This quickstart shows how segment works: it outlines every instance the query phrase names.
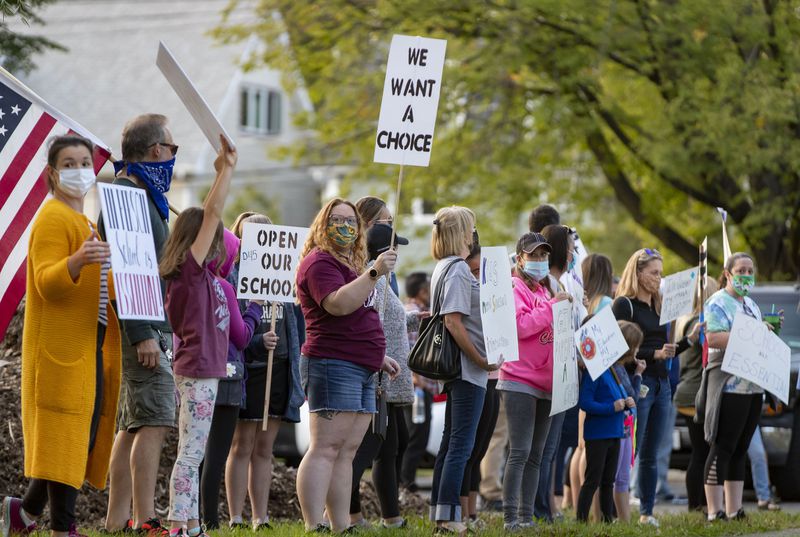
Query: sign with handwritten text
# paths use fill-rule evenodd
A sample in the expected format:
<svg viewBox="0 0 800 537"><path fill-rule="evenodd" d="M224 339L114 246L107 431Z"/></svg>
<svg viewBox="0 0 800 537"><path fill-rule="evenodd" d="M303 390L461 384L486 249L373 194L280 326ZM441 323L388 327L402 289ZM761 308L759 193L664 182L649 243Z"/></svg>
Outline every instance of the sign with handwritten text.
<svg viewBox="0 0 800 537"><path fill-rule="evenodd" d="M381 163L422 166L427 167L430 161L446 48L446 40L401 35L394 35L390 46L374 151L374 162Z"/></svg>
<svg viewBox="0 0 800 537"><path fill-rule="evenodd" d="M293 302L295 298L294 283L301 252L309 232L309 228L251 223L246 223L243 227L239 271L239 278L237 284L237 298L244 299L285 302Z"/></svg>
<svg viewBox="0 0 800 537"><path fill-rule="evenodd" d="M790 381L791 349L761 321L740 312L735 316L722 364L722 371L751 381L778 397L783 403L788 405Z"/></svg>
<svg viewBox="0 0 800 537"><path fill-rule="evenodd" d="M697 289L696 285L698 276L698 268L694 267L671 275L664 278L662 289L662 300L660 320L660 324L664 325L692 312L693 300Z"/></svg>
<svg viewBox="0 0 800 537"><path fill-rule="evenodd" d="M563 300L554 304L552 308L553 316L553 373L552 396L550 417L573 407L578 403L579 389L578 366L574 343L574 329L572 323L572 304L567 300Z"/></svg>
<svg viewBox="0 0 800 537"><path fill-rule="evenodd" d="M480 270L480 296L481 318L483 325L483 332L488 362L495 365L501 357L506 362L518 360L519 354L515 305L511 280L511 271L507 249L503 247L483 247L481 251Z"/></svg>
<svg viewBox="0 0 800 537"><path fill-rule="evenodd" d="M111 261L118 317L123 319L164 320L163 298L153 235L145 190L137 188L101 183L97 184L105 229L105 237L111 248Z"/></svg>
<svg viewBox="0 0 800 537"><path fill-rule="evenodd" d="M577 346L580 354L592 379L595 380L621 356L629 349L610 306L601 310L589 321L577 330L574 337L574 342Z"/></svg>

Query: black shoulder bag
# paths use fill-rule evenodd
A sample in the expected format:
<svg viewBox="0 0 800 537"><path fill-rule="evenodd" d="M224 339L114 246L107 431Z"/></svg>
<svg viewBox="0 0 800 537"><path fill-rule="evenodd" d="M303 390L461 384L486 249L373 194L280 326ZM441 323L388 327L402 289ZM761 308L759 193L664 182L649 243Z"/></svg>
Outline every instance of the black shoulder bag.
<svg viewBox="0 0 800 537"><path fill-rule="evenodd" d="M451 267L459 262L463 262L462 258L452 262L443 270L435 288L433 298L433 306L430 317L421 321L419 336L408 358L408 367L414 372L427 378L435 380L448 381L459 378L461 374L461 351L452 336L444 325L444 319L440 312L444 282Z"/></svg>

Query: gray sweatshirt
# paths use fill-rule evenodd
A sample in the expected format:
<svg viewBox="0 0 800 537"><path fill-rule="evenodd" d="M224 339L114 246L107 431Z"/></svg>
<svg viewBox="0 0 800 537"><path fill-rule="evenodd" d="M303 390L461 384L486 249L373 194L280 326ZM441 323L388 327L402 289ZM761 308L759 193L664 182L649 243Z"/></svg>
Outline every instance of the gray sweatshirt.
<svg viewBox="0 0 800 537"><path fill-rule="evenodd" d="M377 281L375 289L376 293L375 307L380 315L386 340L386 355L396 360L400 367L400 372L394 380L390 381L387 374L382 375L387 392L387 402L395 404L412 404L414 397L411 371L408 367L408 357L410 350L407 332L407 314L401 301L390 288L386 291L387 280L384 276ZM384 312L383 304L384 296L388 301Z"/></svg>

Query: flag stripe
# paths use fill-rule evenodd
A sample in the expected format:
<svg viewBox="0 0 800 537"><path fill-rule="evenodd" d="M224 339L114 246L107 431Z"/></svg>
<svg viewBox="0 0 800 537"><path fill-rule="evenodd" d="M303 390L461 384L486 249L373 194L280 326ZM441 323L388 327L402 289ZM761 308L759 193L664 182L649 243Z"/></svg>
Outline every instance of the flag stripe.
<svg viewBox="0 0 800 537"><path fill-rule="evenodd" d="M0 297L0 328L5 335L5 330L12 318L21 300L25 293L26 265L25 258L23 262L18 266L18 270L13 275L7 287L0 287L0 290L4 291Z"/></svg>
<svg viewBox="0 0 800 537"><path fill-rule="evenodd" d="M11 250L15 246L41 206L48 192L42 176L36 182L11 223L6 229L0 241L0 259L6 259Z"/></svg>
<svg viewBox="0 0 800 537"><path fill-rule="evenodd" d="M47 149L42 146L56 123L55 119L47 114L42 114L38 119L27 137L17 152L0 180L0 208L5 209L6 203L23 176L23 172L27 169L35 155L42 149ZM27 113L36 112L32 107ZM15 132L19 132L23 129L19 128ZM0 218L0 222L7 221Z"/></svg>

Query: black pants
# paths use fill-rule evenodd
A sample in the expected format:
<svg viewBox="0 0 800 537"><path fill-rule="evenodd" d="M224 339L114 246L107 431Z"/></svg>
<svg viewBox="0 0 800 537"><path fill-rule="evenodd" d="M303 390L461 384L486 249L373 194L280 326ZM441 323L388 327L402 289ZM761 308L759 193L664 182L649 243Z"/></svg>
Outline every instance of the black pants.
<svg viewBox="0 0 800 537"><path fill-rule="evenodd" d="M22 502L22 508L28 513L37 517L41 515L49 500L51 523L52 531L67 532L76 521L75 510L78 490L68 485L52 481L33 478L30 482ZM93 412L90 423L89 450L90 454L94 446L102 408L103 380L103 355L102 348L106 330L106 326L98 323L97 327L96 350L96 373L95 377L96 385Z"/></svg>
<svg viewBox="0 0 800 537"><path fill-rule="evenodd" d="M585 447L587 464L584 483L580 491L577 509L577 519L582 522L587 520L595 491L600 488L599 498L603 521L608 522L612 521L614 514L613 488L615 480L619 456L620 444L620 438L585 441Z"/></svg>
<svg viewBox="0 0 800 537"><path fill-rule="evenodd" d="M704 487L704 469L709 452L709 446L705 440L704 427L703 423L695 423L692 417L687 417L686 420L692 450L686 473L686 485L688 501L688 509L691 511L698 510L707 505Z"/></svg>
<svg viewBox="0 0 800 537"><path fill-rule="evenodd" d="M385 440L368 430L353 460L353 470L351 496L350 514L361 513L360 495L359 490L361 478L365 469L372 465L372 479L381 507L382 518L386 519L400 516L398 476L403 453L408 443L408 432L406 427L403 406L389 403L388 408L388 423Z"/></svg>
<svg viewBox="0 0 800 537"><path fill-rule="evenodd" d="M744 481L746 470L746 454L760 416L763 397L762 393L749 395L730 393L723 393L720 402L720 409L716 437L711 445L705 467L705 485L721 485L726 481Z"/></svg>
<svg viewBox="0 0 800 537"><path fill-rule="evenodd" d="M232 443L240 408L239 406L215 406L210 429L203 462L200 469L200 517L209 530L219 528L219 494L226 463Z"/></svg>
<svg viewBox="0 0 800 537"><path fill-rule="evenodd" d="M497 379L490 379L487 384L487 389L481 414L477 429L474 446L466 466L460 494L463 497L467 497L470 492L477 492L481 481L480 464L487 451L498 419L500 402L500 396L496 389Z"/></svg>
<svg viewBox="0 0 800 537"><path fill-rule="evenodd" d="M405 487L409 487L416 482L416 473L423 456L425 455L430 434L431 417L433 400L433 395L426 391L424 392L425 414L425 420L423 423L415 424L412 419L412 407L408 406L404 407L404 413L409 436L408 444L401 461L400 484Z"/></svg>

